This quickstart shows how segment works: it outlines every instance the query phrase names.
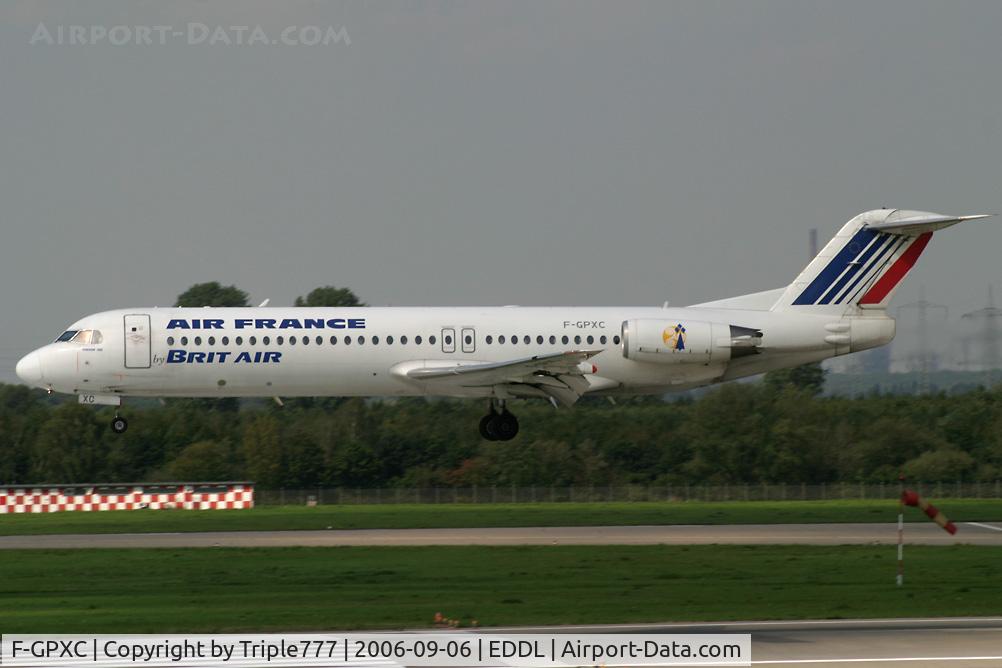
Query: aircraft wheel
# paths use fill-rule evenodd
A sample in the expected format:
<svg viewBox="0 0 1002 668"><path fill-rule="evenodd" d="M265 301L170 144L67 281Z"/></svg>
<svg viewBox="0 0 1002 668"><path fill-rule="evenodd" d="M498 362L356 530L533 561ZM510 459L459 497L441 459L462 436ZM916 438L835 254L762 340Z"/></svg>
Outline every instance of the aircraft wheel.
<svg viewBox="0 0 1002 668"><path fill-rule="evenodd" d="M118 434L122 434L127 430L128 426L126 419L119 416L115 416L111 422L111 428L114 433Z"/></svg>
<svg viewBox="0 0 1002 668"><path fill-rule="evenodd" d="M512 439L518 434L519 428L519 424L517 419L511 412L505 411L496 417L496 419L493 424L493 430L497 435L499 440L507 441Z"/></svg>
<svg viewBox="0 0 1002 668"><path fill-rule="evenodd" d="M497 439L490 427L493 420L496 420L497 414L492 412L484 416L479 423L479 431L481 436L486 440L493 441Z"/></svg>

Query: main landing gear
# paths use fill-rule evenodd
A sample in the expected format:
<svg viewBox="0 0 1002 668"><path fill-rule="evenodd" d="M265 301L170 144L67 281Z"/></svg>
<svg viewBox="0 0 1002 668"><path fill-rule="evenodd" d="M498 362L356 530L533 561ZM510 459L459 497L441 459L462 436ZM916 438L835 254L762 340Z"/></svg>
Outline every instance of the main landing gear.
<svg viewBox="0 0 1002 668"><path fill-rule="evenodd" d="M506 409L504 400L492 400L489 407L489 413L480 420L479 431L483 438L490 441L507 441L513 439L519 431L518 419Z"/></svg>
<svg viewBox="0 0 1002 668"><path fill-rule="evenodd" d="M116 414L111 423L111 428L114 433L118 434L122 434L127 430L128 426L126 419Z"/></svg>

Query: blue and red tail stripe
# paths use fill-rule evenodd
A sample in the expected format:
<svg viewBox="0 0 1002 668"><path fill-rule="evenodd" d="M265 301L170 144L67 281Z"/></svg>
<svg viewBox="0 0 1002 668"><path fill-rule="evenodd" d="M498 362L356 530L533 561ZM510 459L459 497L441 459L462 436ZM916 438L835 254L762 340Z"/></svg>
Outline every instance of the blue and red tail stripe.
<svg viewBox="0 0 1002 668"><path fill-rule="evenodd" d="M859 304L880 304L914 265L930 240L933 232L925 232L916 238L914 243L903 253L887 271L860 300Z"/></svg>
<svg viewBox="0 0 1002 668"><path fill-rule="evenodd" d="M850 266L870 245L879 234L874 230L864 227L857 232L843 247L808 286L794 301L793 305L812 305L817 303L828 291L835 282L842 276Z"/></svg>
<svg viewBox="0 0 1002 668"><path fill-rule="evenodd" d="M868 263L877 251L886 248L892 239L890 234L877 234L866 248L850 263L848 267L820 299L818 304L841 303L840 297L844 297L844 289L854 277L865 275L871 268Z"/></svg>
<svg viewBox="0 0 1002 668"><path fill-rule="evenodd" d="M928 234L915 237L880 232L864 227L859 230L829 262L800 295L793 301L793 305L817 305L853 303L862 291L867 290L859 303L880 303L914 264L928 241ZM887 262L896 256L903 247L911 245L871 287L867 288L881 273Z"/></svg>
<svg viewBox="0 0 1002 668"><path fill-rule="evenodd" d="M867 288L890 259L894 257L902 247L911 241L911 237L892 235L890 240L876 258L872 260L867 268L858 274L857 278L850 284L836 303L854 303L861 292Z"/></svg>

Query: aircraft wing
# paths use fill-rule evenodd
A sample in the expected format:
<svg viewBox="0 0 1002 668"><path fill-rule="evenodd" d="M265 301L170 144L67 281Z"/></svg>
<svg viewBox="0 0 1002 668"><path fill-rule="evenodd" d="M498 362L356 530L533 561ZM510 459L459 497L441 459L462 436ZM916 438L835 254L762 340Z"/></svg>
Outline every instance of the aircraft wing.
<svg viewBox="0 0 1002 668"><path fill-rule="evenodd" d="M572 405L590 387L583 375L595 373L596 368L587 360L603 351L599 350L573 350L546 354L500 362L442 364L438 362L426 362L421 366L397 370L399 374L414 380L444 382L460 387L511 386L529 386L565 405Z"/></svg>

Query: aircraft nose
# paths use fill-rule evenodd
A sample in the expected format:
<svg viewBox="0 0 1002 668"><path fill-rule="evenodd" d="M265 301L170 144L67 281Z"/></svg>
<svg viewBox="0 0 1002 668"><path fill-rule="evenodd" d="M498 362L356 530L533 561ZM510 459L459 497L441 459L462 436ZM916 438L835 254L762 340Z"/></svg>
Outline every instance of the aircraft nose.
<svg viewBox="0 0 1002 668"><path fill-rule="evenodd" d="M28 385L33 386L41 384L42 380L42 372L40 355L36 351L30 353L22 358L17 364L15 370L18 377Z"/></svg>

